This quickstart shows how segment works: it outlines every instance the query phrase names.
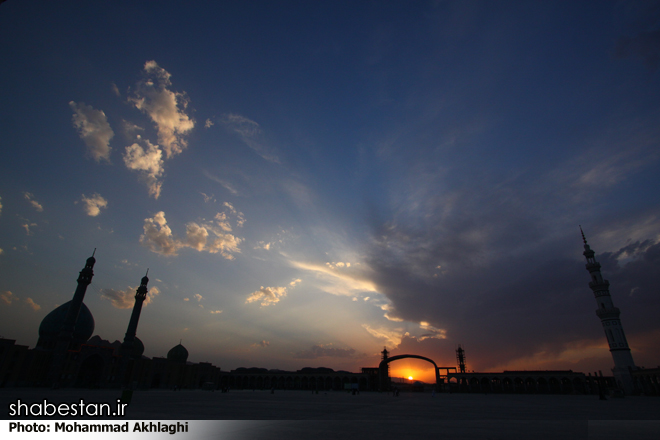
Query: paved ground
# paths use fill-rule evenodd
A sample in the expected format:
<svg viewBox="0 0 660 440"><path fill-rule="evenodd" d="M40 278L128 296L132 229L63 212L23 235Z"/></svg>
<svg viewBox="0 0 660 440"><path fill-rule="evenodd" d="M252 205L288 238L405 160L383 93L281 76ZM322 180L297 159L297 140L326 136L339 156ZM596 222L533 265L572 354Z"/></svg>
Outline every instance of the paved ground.
<svg viewBox="0 0 660 440"><path fill-rule="evenodd" d="M313 393L301 391L233 391L226 393L203 391L173 391L151 390L135 392L124 419L135 420L201 420L254 421L222 425L235 430L238 439L241 432L252 438L316 438L320 439L373 438L375 434L388 438L516 439L520 438L547 439L660 439L660 397L609 398L606 402L595 396L459 394L402 393L398 398L386 393L362 393L356 396L343 392ZM54 403L69 402L115 402L121 394L118 390L34 389L0 389L0 404L4 409L1 418L9 420L8 405L19 400L29 403L47 401Z"/></svg>

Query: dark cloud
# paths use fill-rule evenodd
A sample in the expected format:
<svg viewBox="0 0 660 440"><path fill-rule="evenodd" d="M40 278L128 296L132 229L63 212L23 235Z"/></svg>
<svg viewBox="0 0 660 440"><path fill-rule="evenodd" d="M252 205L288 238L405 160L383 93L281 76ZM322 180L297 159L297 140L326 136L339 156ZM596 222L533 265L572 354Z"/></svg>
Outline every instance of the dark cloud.
<svg viewBox="0 0 660 440"><path fill-rule="evenodd" d="M656 71L660 65L660 3L656 2L650 3L639 2L634 2L635 6L631 6L636 10L632 13L636 16L631 27L635 28L635 34L632 36L624 36L619 39L615 47L615 54L618 58L637 57L643 59L645 63L652 71Z"/></svg>
<svg viewBox="0 0 660 440"><path fill-rule="evenodd" d="M540 354L546 363L559 358L566 351L597 344L604 340L598 319L593 312L596 307L581 253L582 249L578 234L553 236L538 234L541 222L532 220L521 210L500 199L485 203L479 212L472 211L428 231L390 223L383 224L376 230L374 242L369 254L369 263L375 274L374 281L392 303L391 315L412 322L425 321L446 331L447 340L424 341L405 336L395 353L432 347L444 350L439 352L427 351L430 358L452 356L456 343L469 346L473 366L477 369L487 369ZM610 279L614 303L622 309L622 320L632 346L637 338L647 340L648 333L660 330L656 317L660 309L660 298L655 293L660 282L660 245L647 240L630 243L615 252L597 254L605 277ZM651 354L643 356L639 359L652 359Z"/></svg>

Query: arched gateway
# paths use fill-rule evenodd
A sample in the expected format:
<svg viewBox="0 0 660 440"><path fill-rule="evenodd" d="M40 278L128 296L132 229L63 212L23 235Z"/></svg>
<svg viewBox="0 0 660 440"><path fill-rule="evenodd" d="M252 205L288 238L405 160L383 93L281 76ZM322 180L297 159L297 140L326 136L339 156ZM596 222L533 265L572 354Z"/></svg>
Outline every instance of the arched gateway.
<svg viewBox="0 0 660 440"><path fill-rule="evenodd" d="M381 391L385 391L389 389L388 372L388 364L393 361L401 359L408 358L420 359L429 362L434 365L434 369L436 380L436 389L438 388L440 383L440 379L439 370L437 364L432 360L428 358L422 356L409 354L403 354L385 358L381 361L379 365L379 387Z"/></svg>

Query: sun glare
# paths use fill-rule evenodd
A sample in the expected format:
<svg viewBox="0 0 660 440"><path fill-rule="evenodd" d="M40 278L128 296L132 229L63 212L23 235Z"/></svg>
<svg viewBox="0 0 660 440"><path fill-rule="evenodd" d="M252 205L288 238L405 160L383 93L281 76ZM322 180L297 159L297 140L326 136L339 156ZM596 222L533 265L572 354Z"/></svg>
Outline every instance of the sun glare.
<svg viewBox="0 0 660 440"><path fill-rule="evenodd" d="M409 381L410 380L413 380L413 376L408 376Z"/></svg>

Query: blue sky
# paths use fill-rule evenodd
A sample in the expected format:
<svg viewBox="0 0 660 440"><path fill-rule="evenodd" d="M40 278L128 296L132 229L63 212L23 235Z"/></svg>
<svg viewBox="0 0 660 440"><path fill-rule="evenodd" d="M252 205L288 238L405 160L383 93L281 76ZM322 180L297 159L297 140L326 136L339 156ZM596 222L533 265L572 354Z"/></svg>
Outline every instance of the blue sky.
<svg viewBox="0 0 660 440"><path fill-rule="evenodd" d="M95 275L85 300L96 320L96 333L109 340L123 339L135 289L148 267L151 295L137 330L149 356L162 356L182 339L193 361L210 361L224 369L248 366L288 369L316 366L352 370L375 365L384 345L395 354L423 354L444 365L454 365L456 344L465 345L470 370L553 368L607 372L612 365L588 283L578 226L582 225L602 265L638 365L660 365L659 351L660 169L660 5L656 2L311 2L104 2L7 1L0 5L0 80L0 140L0 334L29 346L36 344L38 324L49 311L70 298L84 261L97 247ZM406 367L423 375L424 364L411 361Z"/></svg>

